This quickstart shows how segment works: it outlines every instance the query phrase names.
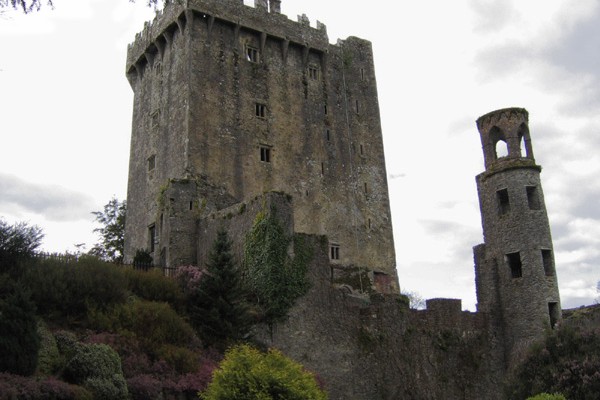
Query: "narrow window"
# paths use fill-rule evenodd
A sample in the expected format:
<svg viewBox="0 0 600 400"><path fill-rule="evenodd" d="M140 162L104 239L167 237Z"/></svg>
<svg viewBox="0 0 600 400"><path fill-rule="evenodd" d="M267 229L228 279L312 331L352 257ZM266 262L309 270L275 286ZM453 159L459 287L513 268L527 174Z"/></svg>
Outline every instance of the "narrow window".
<svg viewBox="0 0 600 400"><path fill-rule="evenodd" d="M368 218L368 227L370 230L371 226L371 220L372 219Z"/></svg>
<svg viewBox="0 0 600 400"><path fill-rule="evenodd" d="M148 172L153 171L155 168L155 155L151 155L147 160Z"/></svg>
<svg viewBox="0 0 600 400"><path fill-rule="evenodd" d="M312 65L308 67L308 75L310 79L314 80L318 80L318 76L319 76L318 72L318 68L316 66L312 66Z"/></svg>
<svg viewBox="0 0 600 400"><path fill-rule="evenodd" d="M322 161L321 166L321 174L324 175L325 171L324 164Z"/></svg>
<svg viewBox="0 0 600 400"><path fill-rule="evenodd" d="M330 259L333 260L338 260L340 259L340 255L339 250L340 252L340 248L338 244L331 244L330 247Z"/></svg>
<svg viewBox="0 0 600 400"><path fill-rule="evenodd" d="M551 328L554 329L560 317L558 304L557 302L550 302L549 301L548 306L550 321Z"/></svg>
<svg viewBox="0 0 600 400"><path fill-rule="evenodd" d="M190 211L193 210L193 201L189 201L189 209Z"/></svg>
<svg viewBox="0 0 600 400"><path fill-rule="evenodd" d="M329 141L331 140L331 136L329 128L328 130L327 128L325 133L326 135L326 140Z"/></svg>
<svg viewBox="0 0 600 400"><path fill-rule="evenodd" d="M271 162L271 148L264 146L260 146L260 159L262 162L269 163Z"/></svg>
<svg viewBox="0 0 600 400"><path fill-rule="evenodd" d="M506 254L506 259L511 272L511 277L514 278L521 278L522 276L522 265L519 251L514 253L512 253Z"/></svg>
<svg viewBox="0 0 600 400"><path fill-rule="evenodd" d="M255 63L259 63L259 52L257 48L247 45L246 48L246 57L247 61Z"/></svg>
<svg viewBox="0 0 600 400"><path fill-rule="evenodd" d="M363 144L360 144L360 155L363 156L364 156L364 148Z"/></svg>
<svg viewBox="0 0 600 400"><path fill-rule="evenodd" d="M266 104L256 103L255 108L255 115L260 118L266 118Z"/></svg>
<svg viewBox="0 0 600 400"><path fill-rule="evenodd" d="M552 251L547 249L543 249L541 250L544 272L545 272L545 276L553 276L555 275L555 271L552 253Z"/></svg>
<svg viewBox="0 0 600 400"><path fill-rule="evenodd" d="M155 250L156 237L156 233L155 224L151 224L148 228L149 240L149 245L150 253L153 253Z"/></svg>
<svg viewBox="0 0 600 400"><path fill-rule="evenodd" d="M501 189L496 192L498 207L498 211L499 215L503 215L509 212L510 211L510 207L508 191L507 189Z"/></svg>
<svg viewBox="0 0 600 400"><path fill-rule="evenodd" d="M365 77L364 69L362 68L360 68L361 81L364 81Z"/></svg>
<svg viewBox="0 0 600 400"><path fill-rule="evenodd" d="M368 187L366 181L364 184L364 190L365 194L368 194Z"/></svg>
<svg viewBox="0 0 600 400"><path fill-rule="evenodd" d="M326 104L324 107L324 114L327 115L328 113L328 109Z"/></svg>
<svg viewBox="0 0 600 400"><path fill-rule="evenodd" d="M540 205L539 195L538 193L537 186L526 186L527 199L528 201L529 209L534 210L538 210L541 208Z"/></svg>
<svg viewBox="0 0 600 400"><path fill-rule="evenodd" d="M359 102L357 99L355 102L355 110L356 114L359 114Z"/></svg>

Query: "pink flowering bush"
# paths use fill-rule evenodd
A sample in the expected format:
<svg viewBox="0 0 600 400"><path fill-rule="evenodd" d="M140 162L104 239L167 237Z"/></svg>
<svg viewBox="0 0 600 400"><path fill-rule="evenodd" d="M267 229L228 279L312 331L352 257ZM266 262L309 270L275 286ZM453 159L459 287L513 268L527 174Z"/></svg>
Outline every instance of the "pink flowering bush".
<svg viewBox="0 0 600 400"><path fill-rule="evenodd" d="M205 269L192 265L182 266L178 267L175 273L175 278L179 285L182 289L185 294L188 294L194 291L198 286L205 272Z"/></svg>

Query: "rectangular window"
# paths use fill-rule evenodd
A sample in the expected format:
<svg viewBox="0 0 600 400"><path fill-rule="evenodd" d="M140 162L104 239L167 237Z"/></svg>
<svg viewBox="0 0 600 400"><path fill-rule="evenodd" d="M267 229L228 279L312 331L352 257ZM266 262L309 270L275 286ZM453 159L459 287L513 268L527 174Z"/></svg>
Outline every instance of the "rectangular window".
<svg viewBox="0 0 600 400"><path fill-rule="evenodd" d="M326 136L326 140L329 141L331 140L331 134L329 129L326 129L325 136Z"/></svg>
<svg viewBox="0 0 600 400"><path fill-rule="evenodd" d="M506 254L506 260L510 269L512 278L521 278L522 276L522 264L519 251L514 253L512 253Z"/></svg>
<svg viewBox="0 0 600 400"><path fill-rule="evenodd" d="M255 115L260 118L266 118L266 110L267 112L266 106L265 104L257 103L256 102L255 109Z"/></svg>
<svg viewBox="0 0 600 400"><path fill-rule="evenodd" d="M364 156L364 148L363 144L360 144L360 155L363 156Z"/></svg>
<svg viewBox="0 0 600 400"><path fill-rule="evenodd" d="M537 186L526 186L527 199L528 201L529 209L534 210L539 210L540 208L540 204Z"/></svg>
<svg viewBox="0 0 600 400"><path fill-rule="evenodd" d="M497 197L498 209L498 213L499 215L503 215L507 214L510 210L509 196L508 191L507 189L501 189L496 192Z"/></svg>
<svg viewBox="0 0 600 400"><path fill-rule="evenodd" d="M550 321L551 328L554 329L560 317L560 311L557 302L550 302L549 301L548 306Z"/></svg>
<svg viewBox="0 0 600 400"><path fill-rule="evenodd" d="M309 66L308 69L308 75L310 79L314 80L318 80L319 76L318 72L318 68L315 66Z"/></svg>
<svg viewBox="0 0 600 400"><path fill-rule="evenodd" d="M155 224L151 224L148 228L149 240L149 250L152 254L155 250L156 237L156 233Z"/></svg>
<svg viewBox="0 0 600 400"><path fill-rule="evenodd" d="M340 246L337 244L330 244L330 259L333 260L339 260L340 258Z"/></svg>
<svg viewBox="0 0 600 400"><path fill-rule="evenodd" d="M326 104L324 107L324 114L327 115L328 113L328 109Z"/></svg>
<svg viewBox="0 0 600 400"><path fill-rule="evenodd" d="M359 102L357 99L355 102L355 110L356 114L359 114Z"/></svg>
<svg viewBox="0 0 600 400"><path fill-rule="evenodd" d="M365 77L364 71L365 72L363 68L360 68L361 81L364 81Z"/></svg>
<svg viewBox="0 0 600 400"><path fill-rule="evenodd" d="M260 160L263 162L270 163L271 161L271 148L266 146L261 146L260 149Z"/></svg>
<svg viewBox="0 0 600 400"><path fill-rule="evenodd" d="M248 45L247 44L245 54L246 52L246 60L254 63L258 63L259 61L259 52L257 48Z"/></svg>
<svg viewBox="0 0 600 400"><path fill-rule="evenodd" d="M545 276L554 276L555 274L554 262L553 260L552 251L547 249L543 249L541 250L544 272L545 272Z"/></svg>
<svg viewBox="0 0 600 400"><path fill-rule="evenodd" d="M152 155L147 159L148 171L153 171L155 168L155 155Z"/></svg>
<svg viewBox="0 0 600 400"><path fill-rule="evenodd" d="M321 164L321 175L324 175L325 173L325 169L323 161Z"/></svg>

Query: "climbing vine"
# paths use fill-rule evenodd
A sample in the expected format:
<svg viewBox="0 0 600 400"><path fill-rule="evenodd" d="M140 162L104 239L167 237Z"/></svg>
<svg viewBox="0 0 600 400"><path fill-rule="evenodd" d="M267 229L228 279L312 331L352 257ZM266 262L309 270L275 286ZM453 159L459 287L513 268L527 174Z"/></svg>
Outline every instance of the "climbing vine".
<svg viewBox="0 0 600 400"><path fill-rule="evenodd" d="M245 279L263 316L265 322L271 326L286 319L289 311L297 299L306 293L309 287L307 276L307 268L313 256L312 248L306 244L305 238L301 235L290 236L286 234L276 213L276 209L272 207L269 214L263 211L258 214L250 231L246 237L244 252ZM289 245L293 245L293 256L288 253Z"/></svg>

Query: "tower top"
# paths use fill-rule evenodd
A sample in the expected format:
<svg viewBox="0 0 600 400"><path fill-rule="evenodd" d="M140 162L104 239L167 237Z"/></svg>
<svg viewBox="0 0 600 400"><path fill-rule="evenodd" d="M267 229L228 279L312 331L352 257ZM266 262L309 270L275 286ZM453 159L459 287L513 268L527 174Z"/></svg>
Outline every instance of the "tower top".
<svg viewBox="0 0 600 400"><path fill-rule="evenodd" d="M484 156L485 167L487 171L505 167L524 166L535 166L528 124L528 112L523 108L512 107L496 110L479 117L476 122L480 134Z"/></svg>

